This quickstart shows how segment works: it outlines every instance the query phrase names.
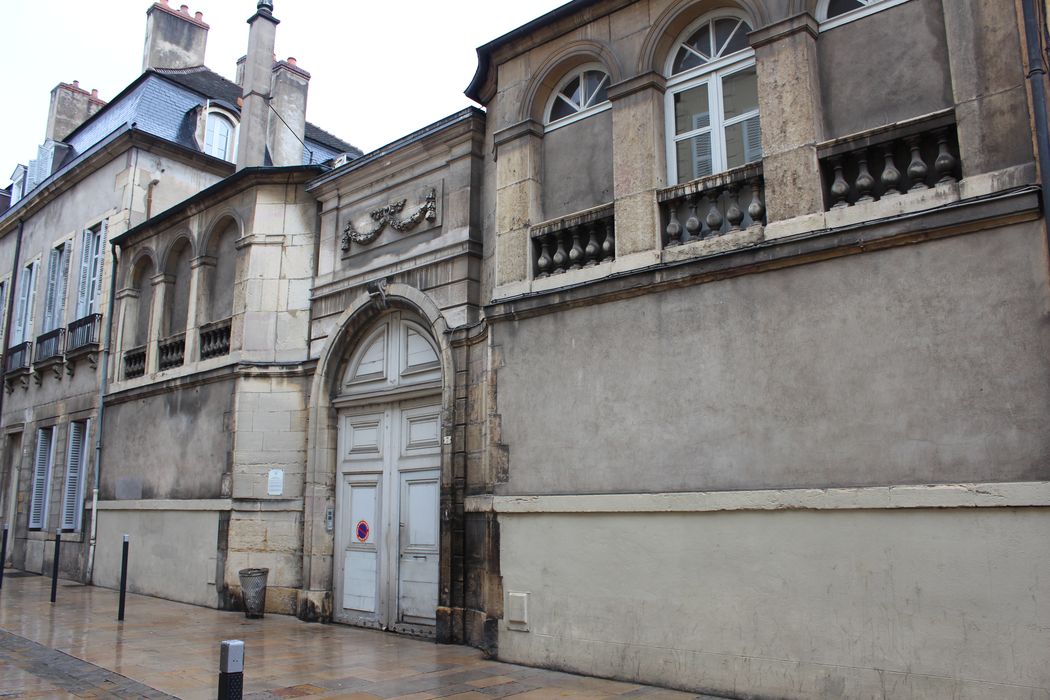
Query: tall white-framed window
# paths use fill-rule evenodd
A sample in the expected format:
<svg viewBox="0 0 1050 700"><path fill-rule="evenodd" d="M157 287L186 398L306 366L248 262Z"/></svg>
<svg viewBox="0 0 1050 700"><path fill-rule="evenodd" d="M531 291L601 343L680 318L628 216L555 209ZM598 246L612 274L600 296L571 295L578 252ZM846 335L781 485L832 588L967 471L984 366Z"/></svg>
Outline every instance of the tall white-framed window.
<svg viewBox="0 0 1050 700"><path fill-rule="evenodd" d="M65 314L65 303L68 286L70 251L71 243L64 241L50 250L48 265L47 282L45 293L43 332L47 332L63 326Z"/></svg>
<svg viewBox="0 0 1050 700"><path fill-rule="evenodd" d="M33 529L44 529L46 525L49 504L51 475L54 457L54 447L55 425L38 429L34 462L32 486L30 496L28 528Z"/></svg>
<svg viewBox="0 0 1050 700"><path fill-rule="evenodd" d="M232 120L219 112L213 110L207 112L206 118L204 152L212 156L231 162L235 161L236 142L235 138L236 128Z"/></svg>
<svg viewBox="0 0 1050 700"><path fill-rule="evenodd" d="M76 318L79 319L98 312L100 304L104 250L107 234L107 221L103 220L100 224L83 231L81 235L80 257L78 269Z"/></svg>
<svg viewBox="0 0 1050 700"><path fill-rule="evenodd" d="M549 100L545 112L545 130L552 130L606 110L611 107L607 93L611 78L600 64L592 63L575 68L563 78Z"/></svg>
<svg viewBox="0 0 1050 700"><path fill-rule="evenodd" d="M16 304L16 318L9 347L24 343L32 337L33 327L33 315L35 299L36 280L39 261L35 260L23 266L18 283L18 296Z"/></svg>
<svg viewBox="0 0 1050 700"><path fill-rule="evenodd" d="M709 175L762 159L761 131L758 107L757 76L753 53L746 38L752 27L742 16L706 16L686 29L675 44L668 58L666 70L669 75L665 110L669 183L674 184Z"/></svg>
<svg viewBox="0 0 1050 700"><path fill-rule="evenodd" d="M81 525L82 509L83 476L86 470L88 447L89 421L74 421L69 424L69 433L66 464L66 472L63 493L61 522L60 529L70 531L78 531Z"/></svg>
<svg viewBox="0 0 1050 700"><path fill-rule="evenodd" d="M853 21L888 8L907 2L909 0L819 0L816 9L816 18L820 23L820 30L824 31Z"/></svg>

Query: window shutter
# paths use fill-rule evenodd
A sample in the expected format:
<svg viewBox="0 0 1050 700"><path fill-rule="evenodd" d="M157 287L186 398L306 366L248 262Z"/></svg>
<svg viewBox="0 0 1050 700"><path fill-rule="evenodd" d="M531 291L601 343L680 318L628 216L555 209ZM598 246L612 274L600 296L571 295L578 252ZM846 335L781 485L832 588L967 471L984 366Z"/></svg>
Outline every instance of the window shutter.
<svg viewBox="0 0 1050 700"><path fill-rule="evenodd" d="M713 169L710 134L703 134L693 138L694 162L694 169L693 178L703 177L712 174Z"/></svg>
<svg viewBox="0 0 1050 700"><path fill-rule="evenodd" d="M60 261L61 254L59 249L52 249L49 255L45 301L43 330L46 332L52 329L55 312Z"/></svg>
<svg viewBox="0 0 1050 700"><path fill-rule="evenodd" d="M28 279L29 289L26 310L24 329L24 336L20 342L24 342L32 338L33 328L33 318L35 302L36 278L39 265L39 261L35 261L29 266Z"/></svg>
<svg viewBox="0 0 1050 700"><path fill-rule="evenodd" d="M89 296L90 273L93 263L93 247L94 233L90 230L84 230L81 235L81 252L77 288L77 302L76 313L78 319L87 316L89 312Z"/></svg>
<svg viewBox="0 0 1050 700"><path fill-rule="evenodd" d="M744 150L745 162L752 162L761 159L763 155L761 136L760 118L756 116L746 120L744 123Z"/></svg>
<svg viewBox="0 0 1050 700"><path fill-rule="evenodd" d="M14 332L12 340L14 344L18 344L24 341L25 326L30 284L29 276L32 268L28 266L22 270L22 274L19 280L19 289Z"/></svg>
<svg viewBox="0 0 1050 700"><path fill-rule="evenodd" d="M7 302L6 298L8 286L6 282L0 282L0 337L2 337L6 327Z"/></svg>
<svg viewBox="0 0 1050 700"><path fill-rule="evenodd" d="M63 495L63 506L61 524L62 530L78 530L80 526L80 512L81 484L86 451L87 423L78 421L70 423L70 431L65 483Z"/></svg>
<svg viewBox="0 0 1050 700"><path fill-rule="evenodd" d="M29 517L29 528L43 528L46 519L51 465L53 452L53 441L54 427L38 429L38 431Z"/></svg>
<svg viewBox="0 0 1050 700"><path fill-rule="evenodd" d="M107 231L108 229L108 220L102 220L100 230L95 236L94 255L94 280L92 301L89 313L98 313L101 296L102 274L103 270L104 252L108 239Z"/></svg>
<svg viewBox="0 0 1050 700"><path fill-rule="evenodd" d="M65 306L68 287L71 245L71 241L64 243L61 247L61 251L59 269L59 279L57 287L57 299L55 304L54 321L54 327L63 327L65 320Z"/></svg>

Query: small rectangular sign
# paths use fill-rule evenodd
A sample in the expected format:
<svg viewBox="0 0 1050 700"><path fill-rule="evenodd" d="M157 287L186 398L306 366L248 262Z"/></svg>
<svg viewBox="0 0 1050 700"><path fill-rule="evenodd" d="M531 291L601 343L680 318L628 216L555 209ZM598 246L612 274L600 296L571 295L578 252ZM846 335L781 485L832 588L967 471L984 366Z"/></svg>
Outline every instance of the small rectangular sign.
<svg viewBox="0 0 1050 700"><path fill-rule="evenodd" d="M273 496L279 496L283 494L283 489L284 471L281 469L270 469L268 477L268 495Z"/></svg>

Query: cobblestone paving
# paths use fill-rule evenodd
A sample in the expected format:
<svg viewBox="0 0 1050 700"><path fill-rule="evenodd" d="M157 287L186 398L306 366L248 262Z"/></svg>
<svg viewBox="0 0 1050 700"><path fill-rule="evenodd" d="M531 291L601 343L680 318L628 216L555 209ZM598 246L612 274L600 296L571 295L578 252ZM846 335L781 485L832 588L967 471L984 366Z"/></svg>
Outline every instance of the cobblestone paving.
<svg viewBox="0 0 1050 700"><path fill-rule="evenodd" d="M118 595L114 591L61 581L56 605L49 604L50 580L43 576L5 577L0 595L0 699L12 698L215 698L217 689L219 644L227 638L245 641L245 699L305 698L331 700L494 700L501 697L516 700L661 700L716 699L647 686L526 667L484 659L478 650L339 625L308 624L284 615L268 615L260 620L247 620L245 615L128 594L126 622L116 622Z"/></svg>

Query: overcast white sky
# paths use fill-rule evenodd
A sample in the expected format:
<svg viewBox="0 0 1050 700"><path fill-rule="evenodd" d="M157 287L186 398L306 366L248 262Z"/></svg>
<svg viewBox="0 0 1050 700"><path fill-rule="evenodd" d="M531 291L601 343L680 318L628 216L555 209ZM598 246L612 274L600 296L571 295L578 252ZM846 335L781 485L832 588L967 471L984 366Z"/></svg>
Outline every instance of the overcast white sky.
<svg viewBox="0 0 1050 700"><path fill-rule="evenodd" d="M279 20L275 50L279 58L296 57L300 66L312 74L308 103L308 120L368 152L473 103L462 94L477 68L475 48L565 3L561 0L274 0L274 14ZM0 0L0 39L9 67L4 73L6 99L0 141L0 186L6 186L14 167L35 157L36 147L44 138L50 90L58 83L78 80L84 89L98 88L101 98L109 100L140 74L148 0ZM248 28L246 21L255 11L256 0L189 0L190 13L201 11L210 27L206 63L213 70L233 80L236 59L246 52ZM169 0L176 9L182 0Z"/></svg>

